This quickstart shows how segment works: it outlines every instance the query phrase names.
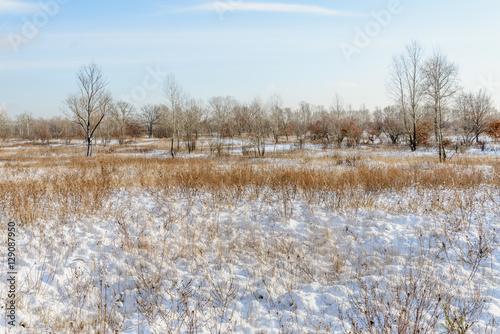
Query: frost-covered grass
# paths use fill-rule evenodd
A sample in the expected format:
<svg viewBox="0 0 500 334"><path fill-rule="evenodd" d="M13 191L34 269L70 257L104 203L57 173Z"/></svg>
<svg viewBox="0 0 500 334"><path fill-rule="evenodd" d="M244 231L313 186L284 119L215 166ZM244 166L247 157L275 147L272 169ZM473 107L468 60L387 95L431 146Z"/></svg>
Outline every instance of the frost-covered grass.
<svg viewBox="0 0 500 334"><path fill-rule="evenodd" d="M100 148L92 159L82 158L78 147L67 146L9 149L0 152L0 205L2 222L15 220L19 228L17 240L19 263L18 287L18 326L13 332L38 333L342 333L491 333L499 333L500 323L500 162L496 156L460 155L441 165L425 154L381 154L381 150L313 150L271 153L262 159L226 155L217 158L202 150L196 158L168 158L159 141L146 144ZM0 289L2 308L7 302L6 283ZM6 229L0 229L0 237L6 239ZM0 258L5 263L5 251Z"/></svg>

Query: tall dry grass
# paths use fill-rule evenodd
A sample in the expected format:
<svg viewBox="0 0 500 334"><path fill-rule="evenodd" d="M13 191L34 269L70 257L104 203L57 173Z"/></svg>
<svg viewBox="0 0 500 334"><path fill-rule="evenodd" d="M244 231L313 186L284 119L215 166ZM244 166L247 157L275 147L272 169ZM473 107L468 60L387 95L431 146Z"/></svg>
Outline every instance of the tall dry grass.
<svg viewBox="0 0 500 334"><path fill-rule="evenodd" d="M114 155L105 155L95 159L88 159L77 157L44 161L34 159L32 166L22 168L9 165L3 167L4 173L19 176L0 178L0 205L5 212L22 222L29 223L39 218L57 217L63 219L68 217L95 214L105 209L106 203L114 191L128 190L161 192L176 191L187 197L194 197L201 193L210 194L215 201L232 203L245 198L261 198L282 203L283 213L287 213L287 203L295 199L298 194L303 195L309 201L337 208L359 207L372 205L382 194L405 194L410 190L418 194L439 194L443 189L462 194L461 190L473 191L483 187L498 187L500 183L500 163L492 164L489 174L483 167L468 163L460 164L429 164L389 165L371 164L359 161L347 166L336 161L325 168L319 168L314 165L289 165L265 161L230 158L217 160L209 159L162 159L135 157L122 157Z"/></svg>

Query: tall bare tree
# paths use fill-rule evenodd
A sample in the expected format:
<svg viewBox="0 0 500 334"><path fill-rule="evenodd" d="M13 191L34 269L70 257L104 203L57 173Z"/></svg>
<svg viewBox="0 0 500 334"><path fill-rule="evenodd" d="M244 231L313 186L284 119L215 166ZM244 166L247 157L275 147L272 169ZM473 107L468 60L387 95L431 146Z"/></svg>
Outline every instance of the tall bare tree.
<svg viewBox="0 0 500 334"><path fill-rule="evenodd" d="M419 143L419 123L422 119L423 109L422 104L425 91L425 77L423 74L423 50L418 42L414 41L406 46L405 52L393 58L390 68L390 77L386 85L389 94L403 114L403 121L409 144L411 150L415 151Z"/></svg>
<svg viewBox="0 0 500 334"><path fill-rule="evenodd" d="M85 133L87 144L87 151L86 156L90 157L92 153L92 142L95 132L105 117L110 112L112 105L112 101L111 94L106 90L107 82L103 76L102 69L94 63L81 67L77 75L78 93L69 95L65 102L67 109L65 113L68 117L81 126Z"/></svg>
<svg viewBox="0 0 500 334"><path fill-rule="evenodd" d="M434 125L436 144L438 147L440 162L446 161L446 153L443 136L443 115L449 103L452 99L459 89L458 82L458 68L454 63L450 62L444 54L440 51L435 51L433 55L425 64L423 71L425 78L425 92L433 111Z"/></svg>
<svg viewBox="0 0 500 334"><path fill-rule="evenodd" d="M161 106L152 104L149 104L142 107L140 112L139 118L142 124L147 128L148 135L149 139L153 137L153 132L154 128L160 121L162 117Z"/></svg>
<svg viewBox="0 0 500 334"><path fill-rule="evenodd" d="M169 124L166 128L170 127L172 131L171 141L171 145L170 149L172 157L175 157L175 152L179 150L180 146L180 135L181 123L182 111L184 107L185 101L185 97L184 92L181 86L173 74L170 74L166 79L164 87L164 93L166 100L166 104L168 115L165 119ZM174 143L177 139L177 147L174 151Z"/></svg>

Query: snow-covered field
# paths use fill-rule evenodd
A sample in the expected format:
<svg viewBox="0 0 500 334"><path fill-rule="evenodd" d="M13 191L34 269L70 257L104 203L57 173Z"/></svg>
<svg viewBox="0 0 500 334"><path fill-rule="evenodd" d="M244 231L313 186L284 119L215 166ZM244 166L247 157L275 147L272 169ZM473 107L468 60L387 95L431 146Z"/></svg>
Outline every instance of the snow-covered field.
<svg viewBox="0 0 500 334"><path fill-rule="evenodd" d="M475 152L440 166L423 151L417 158L410 153L370 152L369 148L349 153L310 147L308 153L258 159L235 157L214 158L208 153L199 153L195 159L184 159L181 154L174 163L154 149L143 154L122 152L97 155L90 162L76 157L57 160L57 154L15 162L12 157L14 147L0 152L0 212L2 241L7 239L7 222L14 220L17 226L16 242L18 265L16 293L17 325L10 333L418 333L500 333L500 161L496 155ZM8 284L0 284L0 299L3 310L8 301ZM7 280L7 251L1 251L2 283ZM254 174L256 182L246 180ZM3 315L0 324L7 327Z"/></svg>

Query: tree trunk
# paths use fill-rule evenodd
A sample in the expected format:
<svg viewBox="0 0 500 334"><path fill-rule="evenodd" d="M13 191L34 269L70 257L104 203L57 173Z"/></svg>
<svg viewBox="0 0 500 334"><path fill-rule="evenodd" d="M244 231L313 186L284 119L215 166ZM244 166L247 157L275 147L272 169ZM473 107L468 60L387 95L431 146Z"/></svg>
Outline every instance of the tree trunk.
<svg viewBox="0 0 500 334"><path fill-rule="evenodd" d="M174 157L175 156L174 151L174 138L172 135L171 142L171 148L170 152L172 157Z"/></svg>
<svg viewBox="0 0 500 334"><path fill-rule="evenodd" d="M89 136L87 136L87 152L86 156L89 157L91 156L92 150L92 138Z"/></svg>
<svg viewBox="0 0 500 334"><path fill-rule="evenodd" d="M418 139L417 130L417 125L415 121L413 124L413 132L410 136L410 145L411 151L416 151L418 143L417 144Z"/></svg>
<svg viewBox="0 0 500 334"><path fill-rule="evenodd" d="M445 162L446 160L446 153L444 145L443 139L441 136L440 145L440 162Z"/></svg>

